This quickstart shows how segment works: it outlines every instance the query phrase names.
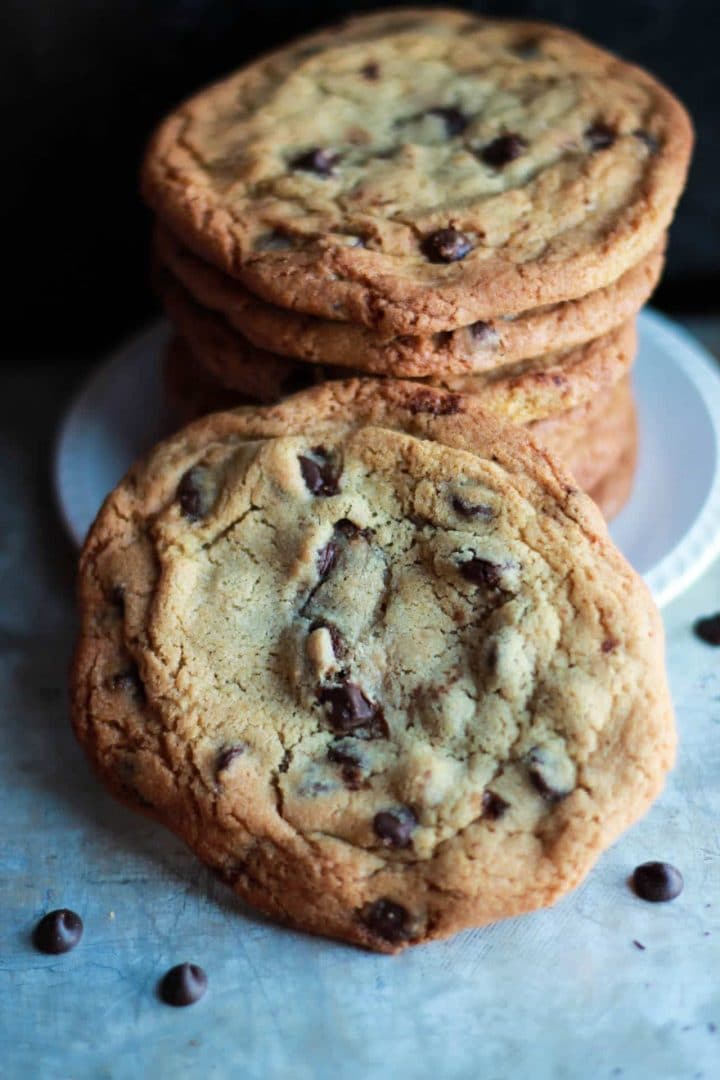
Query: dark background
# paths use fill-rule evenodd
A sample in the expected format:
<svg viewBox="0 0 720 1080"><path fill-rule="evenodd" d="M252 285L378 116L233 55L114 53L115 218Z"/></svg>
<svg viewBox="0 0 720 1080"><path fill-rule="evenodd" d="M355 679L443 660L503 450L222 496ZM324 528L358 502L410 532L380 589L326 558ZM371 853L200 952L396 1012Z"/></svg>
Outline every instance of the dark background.
<svg viewBox="0 0 720 1080"><path fill-rule="evenodd" d="M156 307L146 281L148 218L137 196L137 171L145 141L154 125L177 100L261 50L347 13L389 6L375 3L283 2L245 3L233 0L0 0L0 106L2 161L1 233L11 285L3 307L5 361L57 359L57 363L92 359L152 317ZM691 178L673 230L667 272L654 302L669 312L720 311L718 250L720 246L720 123L720 5L712 0L605 0L601 3L564 0L520 3L500 2L458 4L487 13L541 18L566 24L653 71L683 99L696 121L698 140Z"/></svg>

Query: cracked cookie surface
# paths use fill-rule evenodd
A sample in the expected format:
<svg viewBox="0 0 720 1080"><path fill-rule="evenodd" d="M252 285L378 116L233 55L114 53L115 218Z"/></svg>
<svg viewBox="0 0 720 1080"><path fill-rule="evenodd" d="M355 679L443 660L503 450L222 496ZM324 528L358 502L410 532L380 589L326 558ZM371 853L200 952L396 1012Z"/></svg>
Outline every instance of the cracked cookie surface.
<svg viewBox="0 0 720 1080"><path fill-rule="evenodd" d="M674 725L664 673L661 622L645 587L611 544L598 511L554 461L516 428L500 424L468 400L414 384L349 381L316 388L271 408L234 410L201 420L157 448L109 497L85 544L80 573L82 628L73 671L73 715L76 732L101 776L121 798L171 827L247 901L296 926L387 952L551 903L582 880L599 854L657 796L674 754Z"/></svg>
<svg viewBox="0 0 720 1080"><path fill-rule="evenodd" d="M661 241L684 183L692 142L691 125L681 104L651 76L564 30L547 24L485 20L463 12L428 9L379 13L347 21L263 58L195 96L172 113L156 133L144 166L144 195L158 215L189 246L275 305L338 320L366 324L386 334L429 334L564 301L609 285L651 252Z"/></svg>

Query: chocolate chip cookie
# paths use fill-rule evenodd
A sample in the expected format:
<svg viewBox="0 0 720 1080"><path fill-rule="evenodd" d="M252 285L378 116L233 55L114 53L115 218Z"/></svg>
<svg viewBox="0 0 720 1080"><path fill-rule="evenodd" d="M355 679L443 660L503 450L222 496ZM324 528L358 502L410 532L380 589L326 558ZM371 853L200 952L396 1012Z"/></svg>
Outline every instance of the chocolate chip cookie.
<svg viewBox="0 0 720 1080"><path fill-rule="evenodd" d="M303 929L387 952L551 904L583 879L602 850L649 807L673 761L675 732L663 664L662 623L643 583L611 544L599 513L556 462L518 429L483 413L473 400L405 382L350 381L325 384L272 408L240 409L201 420L158 447L111 493L87 539L80 567L81 632L73 670L73 716L76 733L102 778L120 798L172 828L241 896L268 914Z"/></svg>
<svg viewBox="0 0 720 1080"><path fill-rule="evenodd" d="M181 105L159 128L146 158L142 183L148 203L185 244L276 306L366 325L388 334L432 334L582 296L611 284L659 245L683 186L692 144L691 123L679 102L651 76L561 28L545 24L484 19L457 10L405 10L353 18L254 62Z"/></svg>
<svg viewBox="0 0 720 1080"><path fill-rule="evenodd" d="M391 337L365 326L304 315L263 302L236 280L193 254L166 229L156 230L155 251L159 264L167 268L198 304L223 316L253 346L279 355L386 376L417 377L488 370L553 351L568 350L603 335L634 317L653 292L664 263L664 243L610 285L580 298L456 329L425 336L408 334Z"/></svg>

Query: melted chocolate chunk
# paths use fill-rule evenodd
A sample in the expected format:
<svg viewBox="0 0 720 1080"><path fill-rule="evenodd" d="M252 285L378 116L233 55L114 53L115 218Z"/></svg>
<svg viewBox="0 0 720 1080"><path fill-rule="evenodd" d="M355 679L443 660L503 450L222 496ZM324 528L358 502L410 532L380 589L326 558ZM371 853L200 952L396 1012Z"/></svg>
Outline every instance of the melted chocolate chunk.
<svg viewBox="0 0 720 1080"><path fill-rule="evenodd" d="M131 696L140 701L145 700L145 691L137 668L135 665L115 674L109 680L109 687L112 691L123 692Z"/></svg>
<svg viewBox="0 0 720 1080"><path fill-rule="evenodd" d="M207 991L208 979L204 970L198 966L187 962L174 967L167 972L161 981L159 987L159 995L162 1001L169 1005L177 1007L187 1006L195 1003L201 999Z"/></svg>
<svg viewBox="0 0 720 1080"><path fill-rule="evenodd" d="M333 175L335 165L342 159L340 154L326 148L316 147L300 154L290 160L290 164L293 169L312 172L319 176L326 177Z"/></svg>
<svg viewBox="0 0 720 1080"><path fill-rule="evenodd" d="M615 141L617 136L615 130L608 125L602 122L597 122L589 127L584 134L586 140L589 144L592 151L599 151L611 147Z"/></svg>
<svg viewBox="0 0 720 1080"><path fill-rule="evenodd" d="M470 332L473 339L480 342L489 340L496 341L498 336L492 323L480 320L473 323L470 327Z"/></svg>
<svg viewBox="0 0 720 1080"><path fill-rule="evenodd" d="M200 466L193 466L182 477L178 486L176 496L180 505L181 512L191 522L196 522L205 517L210 508L210 500L206 482L207 470Z"/></svg>
<svg viewBox="0 0 720 1080"><path fill-rule="evenodd" d="M320 578L324 578L329 572L335 564L339 552L338 545L331 541L318 551L316 558L317 573Z"/></svg>
<svg viewBox="0 0 720 1080"><path fill-rule="evenodd" d="M379 79L380 75L380 65L376 62L368 62L361 70L361 75L366 79L370 81L375 81Z"/></svg>
<svg viewBox="0 0 720 1080"><path fill-rule="evenodd" d="M447 135L452 137L463 133L468 125L469 121L468 117L463 113L461 109L455 106L437 106L429 109L428 114L440 118L444 123Z"/></svg>
<svg viewBox="0 0 720 1080"><path fill-rule="evenodd" d="M480 518L484 520L491 520L494 516L494 511L492 507L484 504L476 504L468 502L459 496L455 495L452 499L452 506L456 513L465 518Z"/></svg>
<svg viewBox="0 0 720 1080"><path fill-rule="evenodd" d="M33 941L35 946L39 951L50 954L63 954L75 948L81 940L83 933L83 922L79 915L68 909L57 909L46 914L39 922L35 928L33 935Z"/></svg>
<svg viewBox="0 0 720 1080"><path fill-rule="evenodd" d="M382 811L376 814L373 820L373 828L375 833L387 847L404 848L411 846L412 836L417 824L417 819L412 810L406 807L399 807L386 811Z"/></svg>
<svg viewBox="0 0 720 1080"><path fill-rule="evenodd" d="M570 777L570 770L563 767L563 763L556 755L542 747L534 747L527 755L528 774L532 783L541 796L550 802L557 802L567 797L573 789L574 783Z"/></svg>
<svg viewBox="0 0 720 1080"><path fill-rule="evenodd" d="M370 931L389 942L396 943L407 940L410 936L410 916L406 909L398 903L386 898L381 898L366 906L362 914L363 921Z"/></svg>
<svg viewBox="0 0 720 1080"><path fill-rule="evenodd" d="M381 710L368 699L356 684L348 682L341 685L321 688L318 693L318 699L322 705L328 706L328 719L333 729L341 734L359 728L371 726Z"/></svg>
<svg viewBox="0 0 720 1080"><path fill-rule="evenodd" d="M427 414L438 416L453 415L461 411L461 395L435 391L429 388L417 391L408 404L408 408L412 415Z"/></svg>
<svg viewBox="0 0 720 1080"><path fill-rule="evenodd" d="M483 558L475 557L465 562L461 563L459 568L462 575L469 582L483 586L488 589L501 589L503 571L507 569L506 564L497 564Z"/></svg>
<svg viewBox="0 0 720 1080"><path fill-rule="evenodd" d="M675 899L682 892L684 885L682 874L672 864L656 861L652 861L639 865L634 871L632 877L632 886L637 895L644 900L652 902L665 902Z"/></svg>
<svg viewBox="0 0 720 1080"><path fill-rule="evenodd" d="M494 792L488 789L483 793L482 806L482 817L491 820L498 820L503 816L509 807L509 803Z"/></svg>
<svg viewBox="0 0 720 1080"><path fill-rule="evenodd" d="M481 149L480 156L483 162L493 168L499 169L516 159L524 153L528 146L527 141L520 135L513 133L508 133L497 138Z"/></svg>
<svg viewBox="0 0 720 1080"><path fill-rule="evenodd" d="M348 519L341 519L334 525L335 538L327 543L323 548L319 550L316 559L316 563L319 577L324 578L332 569L336 563L345 542L358 537L368 540L372 534L370 529L361 529Z"/></svg>
<svg viewBox="0 0 720 1080"><path fill-rule="evenodd" d="M638 129L632 133L637 139L643 143L651 154L657 153L660 147L659 140L653 135L641 129Z"/></svg>
<svg viewBox="0 0 720 1080"><path fill-rule="evenodd" d="M331 496L338 493L338 482L339 478L335 471L332 463L327 457L323 448L317 447L312 450L314 458L302 454L298 458L302 475L307 487L315 496Z"/></svg>
<svg viewBox="0 0 720 1080"><path fill-rule="evenodd" d="M693 630L696 636L707 644L714 646L720 646L720 613L714 615L698 619L693 626Z"/></svg>
<svg viewBox="0 0 720 1080"><path fill-rule="evenodd" d="M431 263L450 263L464 259L473 248L473 241L465 234L453 228L445 228L429 234L422 242L421 250Z"/></svg>
<svg viewBox="0 0 720 1080"><path fill-rule="evenodd" d="M228 769L234 760L243 755L247 749L247 745L243 743L229 746L223 748L218 755L215 767L215 771L218 776L224 771Z"/></svg>

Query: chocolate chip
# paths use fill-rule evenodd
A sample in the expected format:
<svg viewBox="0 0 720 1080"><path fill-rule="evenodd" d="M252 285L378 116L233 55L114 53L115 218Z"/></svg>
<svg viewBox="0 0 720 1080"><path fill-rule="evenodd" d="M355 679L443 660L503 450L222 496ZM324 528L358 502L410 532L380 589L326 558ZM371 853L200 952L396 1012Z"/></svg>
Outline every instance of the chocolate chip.
<svg viewBox="0 0 720 1080"><path fill-rule="evenodd" d="M509 807L509 803L494 792L489 790L484 790L482 802L482 817L493 821L500 819L505 813Z"/></svg>
<svg viewBox="0 0 720 1080"><path fill-rule="evenodd" d="M549 802L557 802L567 797L572 791L574 787L574 769L568 759L561 758L550 750L543 747L534 747L529 752L526 759L530 779L537 791Z"/></svg>
<svg viewBox="0 0 720 1080"><path fill-rule="evenodd" d="M216 762L215 769L217 775L228 769L234 760L245 754L247 748L247 744L236 744L223 748L218 755Z"/></svg>
<svg viewBox="0 0 720 1080"><path fill-rule="evenodd" d="M457 106L437 106L428 109L428 115L436 116L444 122L446 132L448 136L455 136L463 133L469 122L468 118Z"/></svg>
<svg viewBox="0 0 720 1080"><path fill-rule="evenodd" d="M491 322L483 321L479 320L472 324L469 329L473 339L480 342L496 342L498 339L498 334Z"/></svg>
<svg viewBox="0 0 720 1080"><path fill-rule="evenodd" d="M459 568L462 575L469 582L483 586L489 589L497 589L501 588L503 577L503 571L507 569L506 564L497 564L483 558L475 557L460 564Z"/></svg>
<svg viewBox="0 0 720 1080"><path fill-rule="evenodd" d="M125 587L119 584L112 587L109 594L109 600L118 611L123 615L125 608Z"/></svg>
<svg viewBox="0 0 720 1080"><path fill-rule="evenodd" d="M520 135L513 133L509 133L498 137L480 150L480 157L485 164L497 169L501 168L521 156L528 146L527 141Z"/></svg>
<svg viewBox="0 0 720 1080"><path fill-rule="evenodd" d="M333 176L335 166L341 158L340 154L326 148L316 147L300 154L290 160L290 164L293 169L311 172L323 177Z"/></svg>
<svg viewBox="0 0 720 1080"><path fill-rule="evenodd" d="M196 522L205 517L210 507L210 500L207 479L207 470L199 466L193 466L182 477L178 486L176 496L183 514L190 522Z"/></svg>
<svg viewBox="0 0 720 1080"><path fill-rule="evenodd" d="M362 914L363 922L374 933L389 942L396 943L407 940L410 936L410 916L406 909L398 903L386 898L381 898L365 907Z"/></svg>
<svg viewBox="0 0 720 1080"><path fill-rule="evenodd" d="M317 695L321 704L329 706L328 717L333 729L341 733L370 724L376 716L378 709L364 694L356 684L348 682L341 685L321 688Z"/></svg>
<svg viewBox="0 0 720 1080"><path fill-rule="evenodd" d="M606 638L602 643L601 650L605 655L611 652L617 647L618 643L614 638Z"/></svg>
<svg viewBox="0 0 720 1080"><path fill-rule="evenodd" d="M421 249L424 255L433 263L450 263L464 259L474 246L470 237L454 228L445 228L429 234L422 242Z"/></svg>
<svg viewBox="0 0 720 1080"><path fill-rule="evenodd" d="M318 551L316 558L316 564L318 576L323 578L327 575L334 565L337 559L338 553L338 545L331 541Z"/></svg>
<svg viewBox="0 0 720 1080"><path fill-rule="evenodd" d="M195 1003L203 997L207 990L208 980L206 973L201 967L188 963L183 963L171 968L162 979L159 985L159 995L162 1001L169 1005L177 1007L187 1006Z"/></svg>
<svg viewBox="0 0 720 1080"><path fill-rule="evenodd" d="M592 151L602 150L612 146L616 138L616 131L608 125L602 122L597 122L586 129L584 135Z"/></svg>
<svg viewBox="0 0 720 1080"><path fill-rule="evenodd" d="M461 411L462 401L460 395L437 391L427 388L416 391L408 404L408 408L412 415L427 414L438 416L453 415Z"/></svg>
<svg viewBox="0 0 720 1080"><path fill-rule="evenodd" d="M707 644L715 646L720 646L720 613L714 615L698 619L693 626L693 630L696 636Z"/></svg>
<svg viewBox="0 0 720 1080"><path fill-rule="evenodd" d="M651 861L640 865L634 870L631 881L635 893L642 899L652 902L663 902L675 899L683 890L684 882L681 872L670 864L657 861Z"/></svg>
<svg viewBox="0 0 720 1080"><path fill-rule="evenodd" d="M351 790L358 790L365 785L363 771L364 761L360 751L346 740L340 740L329 745L327 751L327 758L331 763L341 765L341 776L346 786Z"/></svg>
<svg viewBox="0 0 720 1080"><path fill-rule="evenodd" d="M387 847L405 848L410 846L413 832L417 824L417 820L414 813L408 807L400 807L390 810L378 812L373 819L373 828L376 834Z"/></svg>
<svg viewBox="0 0 720 1080"><path fill-rule="evenodd" d="M484 520L491 520L494 516L494 511L492 507L484 504L476 504L468 502L459 496L455 495L452 499L452 508L461 516L467 518L480 518Z"/></svg>
<svg viewBox="0 0 720 1080"><path fill-rule="evenodd" d="M39 951L50 954L63 954L75 948L81 940L83 933L83 922L79 915L68 909L57 909L46 914L39 922L35 928L33 935L33 941L35 946Z"/></svg>
<svg viewBox="0 0 720 1080"><path fill-rule="evenodd" d="M633 132L634 137L643 143L651 154L657 153L660 147L659 140L653 135L643 130L639 129Z"/></svg>
<svg viewBox="0 0 720 1080"><path fill-rule="evenodd" d="M641 951L645 951L646 947L646 946L639 941L635 939L634 938L633 943L633 944L637 949Z"/></svg>
<svg viewBox="0 0 720 1080"><path fill-rule="evenodd" d="M338 477L335 472L332 462L328 459L323 448L317 447L311 451L319 461L301 454L298 458L302 475L308 489L314 494L320 496L331 496L338 493Z"/></svg>
<svg viewBox="0 0 720 1080"><path fill-rule="evenodd" d="M133 666L115 674L110 678L108 683L109 687L112 691L125 693L141 701L145 699L145 690L140 677L137 667Z"/></svg>
<svg viewBox="0 0 720 1080"><path fill-rule="evenodd" d="M361 75L366 79L370 81L375 81L379 79L380 75L380 65L376 62L368 62L361 70Z"/></svg>

